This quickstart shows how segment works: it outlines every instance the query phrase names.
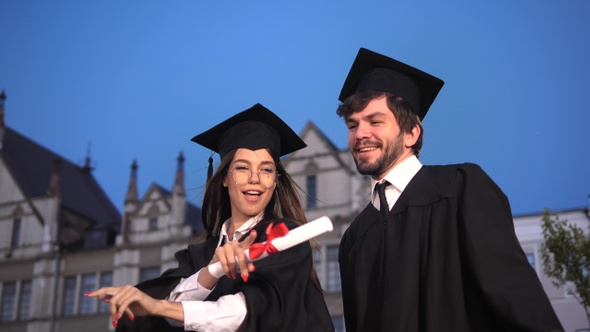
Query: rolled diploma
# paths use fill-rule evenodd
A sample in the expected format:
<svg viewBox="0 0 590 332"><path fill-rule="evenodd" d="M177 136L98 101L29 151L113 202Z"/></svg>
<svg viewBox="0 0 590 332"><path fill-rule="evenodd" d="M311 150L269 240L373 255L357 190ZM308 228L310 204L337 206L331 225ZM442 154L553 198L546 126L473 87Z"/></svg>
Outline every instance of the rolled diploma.
<svg viewBox="0 0 590 332"><path fill-rule="evenodd" d="M278 251L282 251L309 240L328 231L332 231L333 227L331 220L326 216L324 216L295 228L291 230L284 236L273 239L271 243ZM225 274L222 266L220 262L217 262L208 266L209 273L216 278L219 278ZM266 251L260 256L254 260L258 260L267 257L268 253ZM247 259L251 260L249 256L249 250L245 250L244 253Z"/></svg>

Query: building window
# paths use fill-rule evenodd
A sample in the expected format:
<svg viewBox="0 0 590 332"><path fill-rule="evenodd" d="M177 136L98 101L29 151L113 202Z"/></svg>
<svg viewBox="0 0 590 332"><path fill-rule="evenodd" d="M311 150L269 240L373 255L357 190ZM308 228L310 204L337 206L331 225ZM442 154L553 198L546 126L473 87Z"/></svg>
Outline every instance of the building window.
<svg viewBox="0 0 590 332"><path fill-rule="evenodd" d="M26 320L30 318L30 309L31 301L32 283L31 279L18 282L16 281L4 283L2 287L2 295L0 299L0 321L4 322L9 321L22 320Z"/></svg>
<svg viewBox="0 0 590 332"><path fill-rule="evenodd" d="M21 281L20 290L19 306L18 315L18 320L28 320L30 317L30 311L32 292L32 280Z"/></svg>
<svg viewBox="0 0 590 332"><path fill-rule="evenodd" d="M335 332L344 332L345 330L344 323L344 319L342 315L338 315L340 316L332 316L331 318L334 326Z"/></svg>
<svg viewBox="0 0 590 332"><path fill-rule="evenodd" d="M147 212L148 220L148 231L153 231L158 230L158 221L159 211L157 206L156 205L152 205L149 209L148 214Z"/></svg>
<svg viewBox="0 0 590 332"><path fill-rule="evenodd" d="M536 270L535 263L535 258L534 253L526 253L526 257L529 263L532 267L532 268Z"/></svg>
<svg viewBox="0 0 590 332"><path fill-rule="evenodd" d="M149 220L149 230L152 231L157 230L158 228L158 218L157 216L155 217L150 217Z"/></svg>
<svg viewBox="0 0 590 332"><path fill-rule="evenodd" d="M21 225L21 219L19 218L15 218L13 224L11 240L11 248L16 248L19 244L20 233Z"/></svg>
<svg viewBox="0 0 590 332"><path fill-rule="evenodd" d="M85 233L84 246L85 249L95 249L104 247L107 243L106 239L107 231L105 230L92 230Z"/></svg>
<svg viewBox="0 0 590 332"><path fill-rule="evenodd" d="M96 289L97 283L96 277L96 273L91 273L87 274L83 274L81 277L81 285L80 290L78 294L79 298L79 313L83 315L95 313L96 303L96 298L91 298L84 295L85 293L90 292Z"/></svg>
<svg viewBox="0 0 590 332"><path fill-rule="evenodd" d="M327 246L327 264L326 268L327 286L327 292L337 292L341 291L341 286L339 266L338 259L338 246Z"/></svg>
<svg viewBox="0 0 590 332"><path fill-rule="evenodd" d="M62 312L63 316L71 316L75 314L76 289L77 276L70 276L65 278L64 277L63 290L63 303Z"/></svg>
<svg viewBox="0 0 590 332"><path fill-rule="evenodd" d="M323 264L322 254L321 251L317 250L314 250L313 254L314 260L314 265L318 279L323 288L324 281Z"/></svg>
<svg viewBox="0 0 590 332"><path fill-rule="evenodd" d="M154 279L160 276L160 267L158 266L156 267L148 267L142 268L140 269L139 282L142 282L148 280Z"/></svg>
<svg viewBox="0 0 590 332"><path fill-rule="evenodd" d="M104 271L106 272L88 273L77 276L73 276L65 277L63 287L62 310L63 316L84 315L94 314L98 312L103 313L110 312L110 308L107 303L100 301L96 298L88 298L84 294L102 287L112 286L113 282L113 275L112 271Z"/></svg>
<svg viewBox="0 0 590 332"><path fill-rule="evenodd" d="M100 275L100 284L99 288L111 286L113 285L113 273L111 272L102 272ZM101 301L99 301L99 306L98 311L101 313L109 313L110 311L110 307L108 303Z"/></svg>
<svg viewBox="0 0 590 332"><path fill-rule="evenodd" d="M14 281L12 282L8 282L3 284L2 289L2 295L0 299L0 321L4 322L11 321L15 320L15 314L14 316L15 311L16 301L16 282Z"/></svg>
<svg viewBox="0 0 590 332"><path fill-rule="evenodd" d="M313 208L317 207L317 179L315 175L308 175L306 178L306 191L308 195L307 196L307 208Z"/></svg>

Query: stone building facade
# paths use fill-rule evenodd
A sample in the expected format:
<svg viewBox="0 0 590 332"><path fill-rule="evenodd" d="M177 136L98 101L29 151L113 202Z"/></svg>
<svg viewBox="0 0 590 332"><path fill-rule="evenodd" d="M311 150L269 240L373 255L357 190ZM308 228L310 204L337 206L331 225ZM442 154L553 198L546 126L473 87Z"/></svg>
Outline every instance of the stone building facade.
<svg viewBox="0 0 590 332"><path fill-rule="evenodd" d="M0 330L4 332L103 331L113 330L106 305L94 299L86 298L84 293L102 286L132 284L158 276L162 271L176 265L173 256L174 252L185 247L203 230L200 220L200 209L186 200L184 185L184 159L181 153L178 158L174 182L171 191L153 182L142 198L137 194L137 163L133 161L123 214L118 211L92 175L91 160L87 157L84 165L77 165L5 125L4 116L6 95L3 90L0 96Z"/></svg>

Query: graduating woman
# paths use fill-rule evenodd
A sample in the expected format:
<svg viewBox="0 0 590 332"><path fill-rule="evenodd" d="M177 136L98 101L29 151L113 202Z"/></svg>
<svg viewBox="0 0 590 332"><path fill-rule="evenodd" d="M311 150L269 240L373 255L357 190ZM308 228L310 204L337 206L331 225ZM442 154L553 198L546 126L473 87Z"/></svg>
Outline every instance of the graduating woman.
<svg viewBox="0 0 590 332"><path fill-rule="evenodd" d="M313 266L312 246L306 242L253 263L246 259L243 252L254 243L261 243L281 229L285 232L307 222L293 181L282 166L279 157L305 147L305 143L277 116L259 103L252 107L224 121L205 132L194 137L193 141L220 154L221 162L217 170L207 182L202 209L202 218L207 234L206 240L176 253L179 267L164 272L161 277L132 286L107 287L85 294L109 302L113 321L118 331L174 331L178 330L211 331L335 331ZM212 275L206 267L218 262L223 266L225 275L219 278ZM212 171L210 158L210 176Z"/></svg>

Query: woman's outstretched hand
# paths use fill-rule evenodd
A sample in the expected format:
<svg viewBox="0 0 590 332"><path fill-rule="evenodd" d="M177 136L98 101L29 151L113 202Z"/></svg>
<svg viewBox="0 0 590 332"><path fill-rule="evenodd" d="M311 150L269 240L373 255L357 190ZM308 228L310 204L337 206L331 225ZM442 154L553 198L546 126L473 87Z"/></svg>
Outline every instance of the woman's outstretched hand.
<svg viewBox="0 0 590 332"><path fill-rule="evenodd" d="M118 320L123 314L127 314L130 320L134 320L135 316L141 316L152 315L165 317L182 322L184 321L184 315L181 303L155 299L133 286L127 285L126 286L108 287L101 288L92 292L84 294L89 297L96 297L109 304L112 318L113 326L116 327Z"/></svg>
<svg viewBox="0 0 590 332"><path fill-rule="evenodd" d="M252 230L246 239L241 242L235 241L229 242L217 248L213 257L209 264L210 265L219 262L221 265L227 277L236 279L239 271L244 282L247 282L249 273L255 270L254 264L246 258L244 251L250 247L254 242L257 236L256 231ZM216 283L217 279L209 273L208 269L204 268L199 275L199 283L210 290Z"/></svg>

